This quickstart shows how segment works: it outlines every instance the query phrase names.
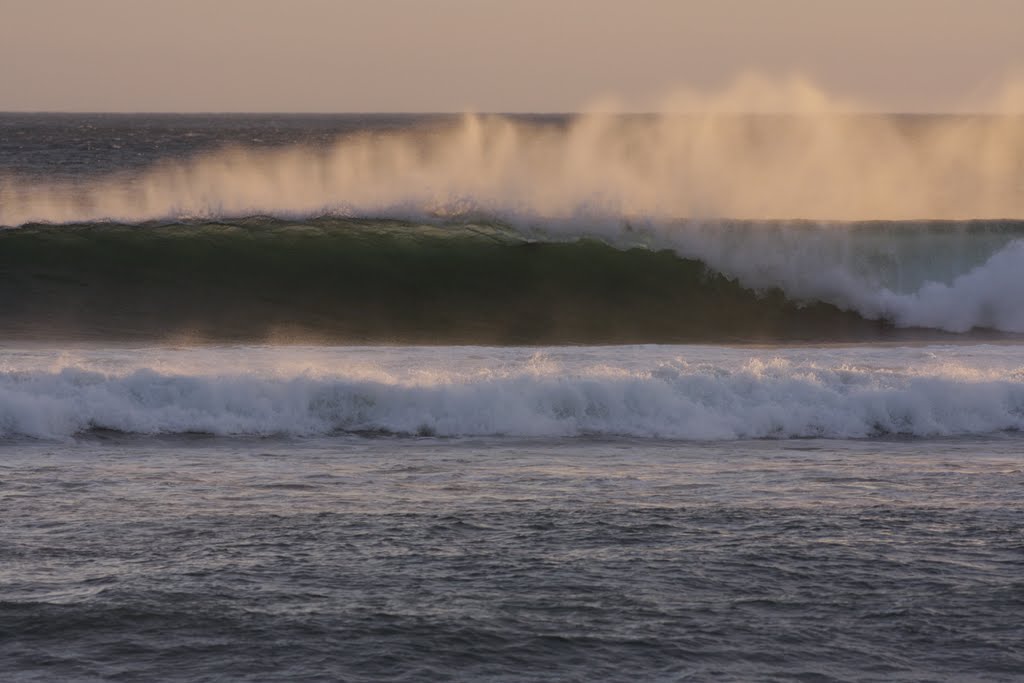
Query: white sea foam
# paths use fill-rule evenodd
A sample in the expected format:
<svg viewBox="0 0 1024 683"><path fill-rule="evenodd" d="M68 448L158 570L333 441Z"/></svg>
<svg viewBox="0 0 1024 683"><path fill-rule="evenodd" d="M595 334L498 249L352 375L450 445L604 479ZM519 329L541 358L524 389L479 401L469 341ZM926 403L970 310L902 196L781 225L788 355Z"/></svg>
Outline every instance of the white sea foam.
<svg viewBox="0 0 1024 683"><path fill-rule="evenodd" d="M738 230L692 223L665 234L664 242L682 255L695 259L757 291L778 288L794 300L810 302L823 301L872 319L886 319L902 327L929 327L957 333L980 327L1024 334L1024 259L1024 242L1017 233L969 231L963 226L935 232L922 225L871 233L863 230L800 226L746 227Z"/></svg>
<svg viewBox="0 0 1024 683"><path fill-rule="evenodd" d="M1017 347L960 347L880 350L842 349L746 351L697 347L626 347L589 349L232 349L103 351L70 355L47 352L7 353L0 379L0 434L10 437L65 438L94 428L144 434L199 432L220 435L319 435L343 432L378 432L448 436L496 436L561 437L611 435L693 440L806 437L857 438L891 433L918 436L975 435L1024 428L1024 349Z"/></svg>

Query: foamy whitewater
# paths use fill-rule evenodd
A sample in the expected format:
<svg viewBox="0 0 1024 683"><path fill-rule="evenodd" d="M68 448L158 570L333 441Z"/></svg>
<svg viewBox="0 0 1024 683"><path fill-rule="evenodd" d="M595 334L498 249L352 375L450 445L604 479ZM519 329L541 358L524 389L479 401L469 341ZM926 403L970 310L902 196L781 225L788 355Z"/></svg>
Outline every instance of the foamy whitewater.
<svg viewBox="0 0 1024 683"><path fill-rule="evenodd" d="M0 114L0 678L4 681L676 681L1016 681L1024 669L1024 524L1024 121L1009 104L972 116L857 114L806 85L746 82L719 96L682 97L659 115L480 116Z"/></svg>
<svg viewBox="0 0 1024 683"><path fill-rule="evenodd" d="M62 439L98 429L134 434L198 433L227 436L308 436L352 433L450 437L475 436L543 437L627 436L669 440L716 440L817 437L834 439L894 435L929 437L991 434L1024 428L1024 351L1015 346L946 347L875 350L870 348L749 350L708 347L592 347L585 349L243 347L239 348L88 350L7 350L0 378L0 436Z"/></svg>

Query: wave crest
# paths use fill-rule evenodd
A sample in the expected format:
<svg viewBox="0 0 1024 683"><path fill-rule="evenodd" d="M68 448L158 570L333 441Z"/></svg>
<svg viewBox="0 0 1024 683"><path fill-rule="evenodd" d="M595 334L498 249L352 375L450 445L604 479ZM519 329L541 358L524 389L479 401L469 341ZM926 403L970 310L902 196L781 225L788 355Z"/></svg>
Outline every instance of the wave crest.
<svg viewBox="0 0 1024 683"><path fill-rule="evenodd" d="M736 363L719 360L688 361L683 357L643 360L662 352L594 350L582 366L570 367L541 353L511 363L507 358L485 368L471 350L448 353L469 358L443 366L416 361L417 371L386 372L378 369L239 373L160 371L145 367L120 373L73 365L56 370L17 370L0 373L0 435L58 439L95 429L144 434L287 435L300 436L371 432L405 435L558 437L592 435L694 440L813 437L854 438L887 435L937 436L983 434L1024 428L1024 384L1019 373L922 363L923 370L909 371L848 362L832 363L766 356ZM640 360L624 364L613 359L624 354ZM242 351L232 351L236 363Z"/></svg>

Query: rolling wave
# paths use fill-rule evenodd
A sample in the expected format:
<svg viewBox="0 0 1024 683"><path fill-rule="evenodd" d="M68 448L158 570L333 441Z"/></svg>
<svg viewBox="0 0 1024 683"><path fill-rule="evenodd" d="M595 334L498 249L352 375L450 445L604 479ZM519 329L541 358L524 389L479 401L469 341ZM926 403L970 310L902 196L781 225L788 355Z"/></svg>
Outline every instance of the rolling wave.
<svg viewBox="0 0 1024 683"><path fill-rule="evenodd" d="M320 349L287 351L267 347L180 352L164 349L124 352L97 350L89 360L35 354L30 360L11 354L0 372L0 437L63 438L99 429L135 434L289 435L300 436L377 433L402 435L559 437L592 435L694 440L761 438L979 435L1024 429L1024 387L1020 369L1005 368L1006 357L982 358L969 365L947 363L948 353L910 350L881 355L883 364L866 352L825 350L749 356L746 351L659 347L607 347L561 357L557 350L532 352L519 349L367 349L361 362L359 350Z"/></svg>
<svg viewBox="0 0 1024 683"><path fill-rule="evenodd" d="M799 222L705 221L592 223L586 220L521 227L484 217L411 221L326 216L297 222L265 217L231 220L140 224L29 225L0 232L0 313L6 337L249 340L502 344L904 339L981 330L1024 334L1024 300L1014 294L1024 290L1024 221L820 223Z"/></svg>
<svg viewBox="0 0 1024 683"><path fill-rule="evenodd" d="M111 172L64 175L62 164L24 165L0 178L0 244L0 331L4 336L235 339L319 339L335 341L514 344L878 339L974 332L1024 334L1024 206L1024 118L1011 114L983 116L907 116L839 114L828 97L798 83L772 89L750 81L703 113L646 115L586 114L552 119L475 116L410 121L397 127L356 127L332 141L276 147L193 148L169 144L143 167L124 162ZM725 113L773 111L774 93L798 107L788 115Z"/></svg>

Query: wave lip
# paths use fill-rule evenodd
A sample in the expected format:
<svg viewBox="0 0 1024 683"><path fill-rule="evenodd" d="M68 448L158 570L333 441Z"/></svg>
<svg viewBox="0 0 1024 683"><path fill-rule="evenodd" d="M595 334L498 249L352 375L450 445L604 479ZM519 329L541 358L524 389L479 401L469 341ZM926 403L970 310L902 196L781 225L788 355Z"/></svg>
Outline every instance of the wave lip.
<svg viewBox="0 0 1024 683"><path fill-rule="evenodd" d="M1024 375L1020 369L1009 373L941 365L924 372L798 361L775 357L757 358L738 364L688 362L679 358L633 367L594 361L570 371L560 363L536 358L498 370L435 369L402 377L381 373L275 373L201 374L138 369L119 373L74 366L53 370L9 370L0 374L0 434L9 438L61 439L99 429L134 434L177 434L317 436L344 433L375 433L447 437L484 436L550 437L621 436L677 440L720 440L777 438L861 438L884 435L926 437L987 434L1024 429Z"/></svg>

